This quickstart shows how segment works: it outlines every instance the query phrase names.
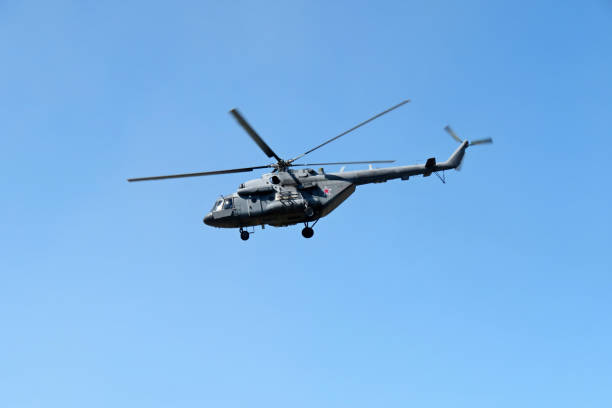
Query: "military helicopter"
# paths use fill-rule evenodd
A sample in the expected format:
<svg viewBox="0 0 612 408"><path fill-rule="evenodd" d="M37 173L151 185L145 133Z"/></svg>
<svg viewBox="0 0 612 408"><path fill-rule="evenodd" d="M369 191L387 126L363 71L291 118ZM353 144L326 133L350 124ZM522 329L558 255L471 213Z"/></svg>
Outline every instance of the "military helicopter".
<svg viewBox="0 0 612 408"><path fill-rule="evenodd" d="M368 119L309 150L289 160L282 159L271 149L250 125L237 109L233 109L229 112L258 146L270 158L274 158L277 162L261 166L202 172L127 179L131 182L205 176L234 173L249 172L253 170L271 168L271 172L240 184L236 192L219 198L202 221L207 225L219 228L239 228L241 240L248 241L250 234L246 228L267 225L282 227L303 223L302 235L306 238L311 238L314 234L313 228L320 219L328 215L348 198L359 185L385 182L392 179L408 180L410 176L421 175L425 177L435 174L444 182L444 178L437 173L447 170L459 168L466 150L470 146L492 142L491 138L469 141L460 139L448 125L444 128L460 145L446 161L438 163L434 157L430 158L423 164L372 169L372 164L393 163L395 160L381 160L315 163L294 163L299 159L411 101L405 100ZM350 164L369 164L369 170L344 171L344 166L339 172L326 173L322 167L316 171L310 166L343 165ZM306 167L302 169L293 169L293 167Z"/></svg>

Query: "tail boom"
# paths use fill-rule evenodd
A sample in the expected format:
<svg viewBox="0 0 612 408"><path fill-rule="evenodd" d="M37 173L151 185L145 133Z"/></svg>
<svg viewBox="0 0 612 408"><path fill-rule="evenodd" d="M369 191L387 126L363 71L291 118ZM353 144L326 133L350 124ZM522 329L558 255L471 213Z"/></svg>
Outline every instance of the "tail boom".
<svg viewBox="0 0 612 408"><path fill-rule="evenodd" d="M400 178L407 180L410 176L419 175L429 176L433 172L457 168L461 163L469 143L464 140L447 161L439 163L435 163L435 158L428 159L425 164L384 168L378 169L360 170L338 173L329 173L328 176L337 177L351 182L356 185L385 182L388 180Z"/></svg>

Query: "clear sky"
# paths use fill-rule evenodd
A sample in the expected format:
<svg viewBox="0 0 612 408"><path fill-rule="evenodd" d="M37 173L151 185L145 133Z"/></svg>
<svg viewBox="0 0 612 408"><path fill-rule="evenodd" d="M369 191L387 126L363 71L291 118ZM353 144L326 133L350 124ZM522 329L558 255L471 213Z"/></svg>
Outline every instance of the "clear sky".
<svg viewBox="0 0 612 408"><path fill-rule="evenodd" d="M600 407L612 405L612 216L612 196L607 163L612 155L612 3L608 1L431 1L220 1L166 2L136 1L0 1L0 165L2 237L0 248L0 406L9 408L134 407ZM270 162L226 112L237 106L277 153L292 157L405 98L413 102L310 155L311 161L396 159L401 165L421 162L432 155L444 160L457 145L442 129L448 122L464 138L493 137L496 144L469 149L462 172L449 172L445 186L435 176L360 187L350 199L316 226L314 239L304 240L299 227L260 229L245 243L235 230L216 230L201 223L218 194L227 194L259 173L131 184L125 178L266 164Z"/></svg>

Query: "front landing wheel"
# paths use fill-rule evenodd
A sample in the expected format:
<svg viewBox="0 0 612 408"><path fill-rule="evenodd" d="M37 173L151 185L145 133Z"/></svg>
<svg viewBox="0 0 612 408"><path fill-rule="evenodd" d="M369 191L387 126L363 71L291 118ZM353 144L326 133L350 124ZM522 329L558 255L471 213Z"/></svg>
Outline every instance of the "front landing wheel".
<svg viewBox="0 0 612 408"><path fill-rule="evenodd" d="M314 234L314 230L313 229L309 227L306 227L302 229L302 233L303 237L307 238L311 238Z"/></svg>
<svg viewBox="0 0 612 408"><path fill-rule="evenodd" d="M242 230L241 232L240 230L240 236L243 241L244 241L248 240L250 235L248 231L246 231Z"/></svg>

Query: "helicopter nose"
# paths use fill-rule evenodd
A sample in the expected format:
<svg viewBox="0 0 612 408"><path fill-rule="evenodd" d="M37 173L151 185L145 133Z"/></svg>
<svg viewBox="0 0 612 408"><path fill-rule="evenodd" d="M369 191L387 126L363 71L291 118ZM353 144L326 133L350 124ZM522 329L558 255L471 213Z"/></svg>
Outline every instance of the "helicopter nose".
<svg viewBox="0 0 612 408"><path fill-rule="evenodd" d="M204 217L203 222L207 225L212 226L213 218L213 217L212 213L209 213Z"/></svg>

